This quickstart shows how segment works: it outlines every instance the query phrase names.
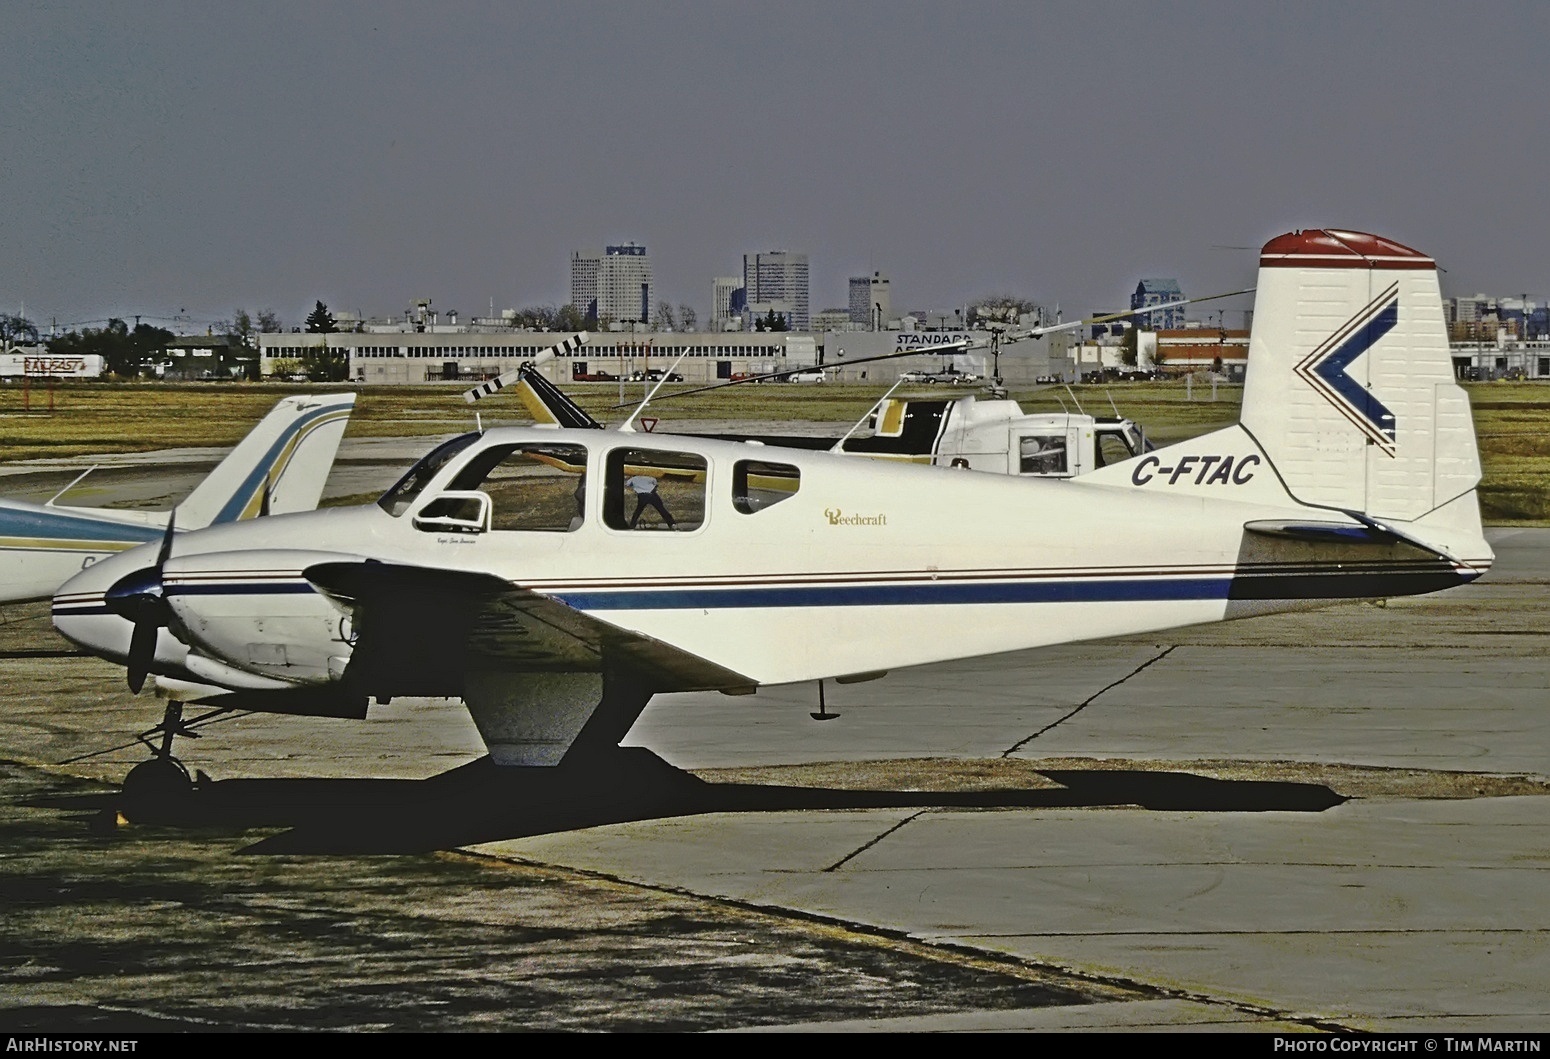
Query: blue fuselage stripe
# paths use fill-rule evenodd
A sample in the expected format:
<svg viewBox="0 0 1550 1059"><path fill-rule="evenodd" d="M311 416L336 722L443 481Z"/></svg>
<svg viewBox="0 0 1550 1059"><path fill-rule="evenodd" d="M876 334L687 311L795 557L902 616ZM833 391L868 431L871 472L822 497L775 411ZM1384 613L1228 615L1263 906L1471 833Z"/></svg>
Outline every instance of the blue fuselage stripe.
<svg viewBox="0 0 1550 1059"><path fill-rule="evenodd" d="M999 583L926 583L899 585L790 586L772 587L660 589L628 591L560 592L554 598L581 611L772 608L826 606L870 606L1139 601L1225 599L1232 581L1228 577L1204 579L1152 580L1003 582Z"/></svg>
<svg viewBox="0 0 1550 1059"><path fill-rule="evenodd" d="M118 544L137 544L158 540L164 535L164 529L154 526L124 523L46 508L32 509L0 505L0 536L8 538L77 541L100 541Z"/></svg>
<svg viewBox="0 0 1550 1059"><path fill-rule="evenodd" d="M551 594L554 599L581 612L752 609L766 608L1055 603L1125 603L1363 598L1431 591L1466 583L1479 574L1438 564L1418 564L1414 570L1384 569L1355 572L1310 570L1293 573L1073 580L1046 579L1002 582L924 582L904 584L778 585L660 587L631 590L562 590ZM260 596L312 593L309 582L299 580L249 583L217 582L167 585L168 596ZM55 607L76 614L97 612L91 603Z"/></svg>

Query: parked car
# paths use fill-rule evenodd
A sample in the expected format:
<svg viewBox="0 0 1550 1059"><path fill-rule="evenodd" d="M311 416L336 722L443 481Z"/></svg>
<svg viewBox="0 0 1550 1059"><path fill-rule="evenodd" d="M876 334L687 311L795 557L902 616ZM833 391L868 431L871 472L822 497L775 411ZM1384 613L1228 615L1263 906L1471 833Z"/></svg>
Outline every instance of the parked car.
<svg viewBox="0 0 1550 1059"><path fill-rule="evenodd" d="M974 373L961 371L953 368L948 368L936 374L934 381L947 383L953 385L964 385L978 383L981 377Z"/></svg>
<svg viewBox="0 0 1550 1059"><path fill-rule="evenodd" d="M618 376L605 371L595 371L578 373L573 376L573 381L586 382L617 381Z"/></svg>
<svg viewBox="0 0 1550 1059"><path fill-rule="evenodd" d="M794 383L824 383L827 379L826 373L821 369L814 369L795 370L786 376L786 381Z"/></svg>
<svg viewBox="0 0 1550 1059"><path fill-rule="evenodd" d="M980 382L980 375L951 368L936 372L921 370L913 370L901 373L900 381L914 383L962 385Z"/></svg>
<svg viewBox="0 0 1550 1059"><path fill-rule="evenodd" d="M629 381L641 382L646 381L653 382L660 381L675 382L685 382L683 374L675 372L667 372L661 369L648 369L634 372L629 377Z"/></svg>

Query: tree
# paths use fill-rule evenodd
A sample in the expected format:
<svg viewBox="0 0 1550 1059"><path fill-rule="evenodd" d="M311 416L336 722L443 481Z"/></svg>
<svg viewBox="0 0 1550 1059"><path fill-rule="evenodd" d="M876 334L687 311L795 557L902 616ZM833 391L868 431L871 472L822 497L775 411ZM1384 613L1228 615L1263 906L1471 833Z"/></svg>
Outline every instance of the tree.
<svg viewBox="0 0 1550 1059"><path fill-rule="evenodd" d="M1138 362L1139 334L1139 328L1131 327L1126 329L1121 341L1121 362L1128 366L1136 366Z"/></svg>
<svg viewBox="0 0 1550 1059"><path fill-rule="evenodd" d="M256 342L256 332L253 320L246 310L239 308L232 319L219 321L214 326L214 331L219 334L229 335L238 339L244 347L252 347Z"/></svg>
<svg viewBox="0 0 1550 1059"><path fill-rule="evenodd" d="M687 304L680 304L678 308L678 318L681 329L686 332L693 332L697 325L697 312Z"/></svg>
<svg viewBox="0 0 1550 1059"><path fill-rule="evenodd" d="M677 331L677 321L673 306L667 300L660 300L657 304L650 322L652 329L658 331Z"/></svg>
<svg viewBox="0 0 1550 1059"><path fill-rule="evenodd" d="M264 333L278 333L284 331L284 324L272 308L266 308L258 313L256 322L257 330Z"/></svg>
<svg viewBox="0 0 1550 1059"><path fill-rule="evenodd" d="M1022 315L1035 314L1042 318L1044 311L1041 305L1030 300L1003 293L998 293L974 301L969 312L969 324L976 320L1002 322L1013 324L1017 323Z"/></svg>
<svg viewBox="0 0 1550 1059"><path fill-rule="evenodd" d="M783 315L778 314L772 307L765 316L756 320L755 329L759 331L784 332L789 330L789 324Z"/></svg>
<svg viewBox="0 0 1550 1059"><path fill-rule="evenodd" d="M323 302L318 300L313 311L307 317L304 324L305 331L309 333L334 333L336 329L335 319Z"/></svg>
<svg viewBox="0 0 1550 1059"><path fill-rule="evenodd" d="M344 349L324 346L309 347L301 359L301 370L312 382L338 382L347 379L349 370L348 355Z"/></svg>
<svg viewBox="0 0 1550 1059"><path fill-rule="evenodd" d="M104 328L70 332L48 341L49 352L60 355L96 355L102 357L107 371L122 378L134 378L142 374L153 355L166 348L175 336L170 331L142 323L137 325L132 332L122 319L114 318Z"/></svg>
<svg viewBox="0 0 1550 1059"><path fill-rule="evenodd" d="M0 314L0 341L7 345L27 345L36 344L39 340L39 333L37 327L23 316L8 314Z"/></svg>
<svg viewBox="0 0 1550 1059"><path fill-rule="evenodd" d="M597 317L584 315L575 305L568 303L558 310L550 330L561 332L590 331L599 329Z"/></svg>

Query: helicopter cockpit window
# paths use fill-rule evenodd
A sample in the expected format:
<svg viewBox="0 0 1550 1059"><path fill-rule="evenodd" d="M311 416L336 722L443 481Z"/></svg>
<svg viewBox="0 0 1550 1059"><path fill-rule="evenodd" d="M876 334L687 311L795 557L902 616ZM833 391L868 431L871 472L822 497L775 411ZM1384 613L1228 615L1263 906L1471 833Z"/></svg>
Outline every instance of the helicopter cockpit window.
<svg viewBox="0 0 1550 1059"><path fill-rule="evenodd" d="M1024 436L1019 439L1019 474L1058 474L1067 472L1066 438L1063 434L1044 436Z"/></svg>
<svg viewBox="0 0 1550 1059"><path fill-rule="evenodd" d="M1130 459L1135 453L1131 448L1127 435L1109 431L1096 434L1096 445L1095 458L1097 467L1104 467Z"/></svg>
<svg viewBox="0 0 1550 1059"><path fill-rule="evenodd" d="M567 532L581 527L585 512L585 491L586 449L580 446L533 444L494 446L474 457L452 482L451 489L461 491L478 490L491 497L491 530Z"/></svg>
<svg viewBox="0 0 1550 1059"><path fill-rule="evenodd" d="M627 448L614 450L608 455L603 514L605 525L618 530L695 530L704 522L707 469L705 458L695 454L675 451Z"/></svg>
<svg viewBox="0 0 1550 1059"><path fill-rule="evenodd" d="M468 433L452 439L439 446L423 457L393 486L378 501L378 505L394 517L402 515L431 480L452 458L479 439L479 433Z"/></svg>
<svg viewBox="0 0 1550 1059"><path fill-rule="evenodd" d="M735 509L744 514L753 514L769 508L795 495L800 485L800 470L793 465L753 460L741 460L734 465L733 500Z"/></svg>

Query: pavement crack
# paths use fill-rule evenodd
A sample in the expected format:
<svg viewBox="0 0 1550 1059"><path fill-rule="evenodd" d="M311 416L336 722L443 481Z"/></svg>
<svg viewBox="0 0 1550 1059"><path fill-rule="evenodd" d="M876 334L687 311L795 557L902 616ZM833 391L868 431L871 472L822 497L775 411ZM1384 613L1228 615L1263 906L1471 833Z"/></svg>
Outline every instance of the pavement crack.
<svg viewBox="0 0 1550 1059"><path fill-rule="evenodd" d="M881 832L873 838L834 863L822 869L823 873L834 872L856 857L875 846L886 838L926 813L923 811L910 814L909 816Z"/></svg>
<svg viewBox="0 0 1550 1059"><path fill-rule="evenodd" d="M1168 646L1129 673L1099 690L1078 705L1066 714L1014 744L1001 754L1001 758L1008 758L1039 737L1075 716L1102 695L1135 677L1143 671L1166 657L1180 645L1174 644Z"/></svg>

